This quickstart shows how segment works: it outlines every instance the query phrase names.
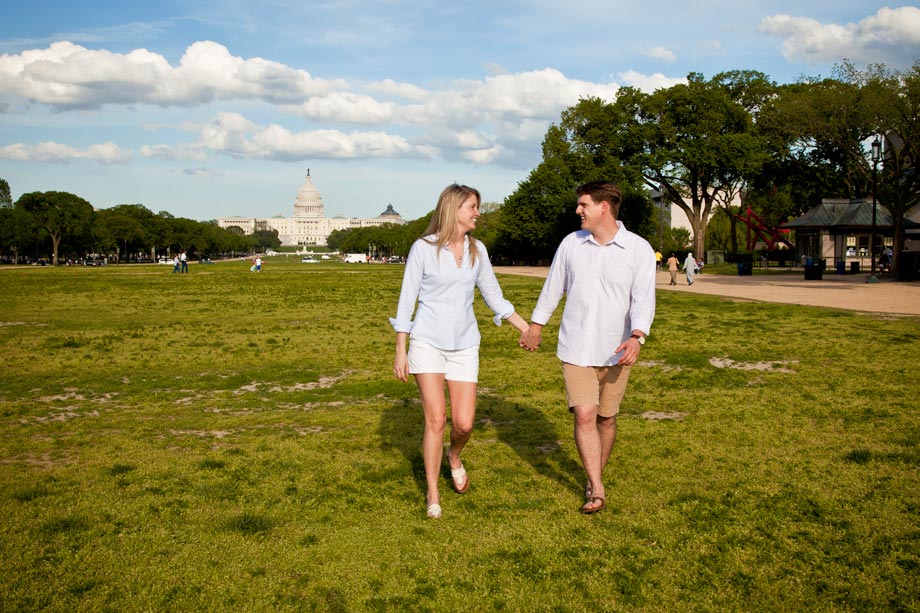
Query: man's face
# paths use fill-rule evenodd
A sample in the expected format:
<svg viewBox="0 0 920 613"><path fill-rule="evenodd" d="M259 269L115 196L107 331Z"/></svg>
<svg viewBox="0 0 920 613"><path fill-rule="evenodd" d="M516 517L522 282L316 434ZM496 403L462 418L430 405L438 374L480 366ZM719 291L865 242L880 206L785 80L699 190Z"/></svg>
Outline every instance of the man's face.
<svg viewBox="0 0 920 613"><path fill-rule="evenodd" d="M581 219L581 229L591 231L598 227L602 214L603 208L601 203L595 203L590 195L586 194L578 197L577 204L576 213Z"/></svg>

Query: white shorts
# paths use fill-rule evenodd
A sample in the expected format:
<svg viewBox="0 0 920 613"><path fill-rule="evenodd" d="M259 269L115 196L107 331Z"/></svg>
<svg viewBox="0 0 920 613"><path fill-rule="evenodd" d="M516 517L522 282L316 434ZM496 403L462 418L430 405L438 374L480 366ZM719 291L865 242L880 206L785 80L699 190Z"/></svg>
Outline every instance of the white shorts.
<svg viewBox="0 0 920 613"><path fill-rule="evenodd" d="M458 350L443 350L417 339L410 339L408 355L409 374L438 373L444 373L446 380L478 383L479 355L479 346Z"/></svg>

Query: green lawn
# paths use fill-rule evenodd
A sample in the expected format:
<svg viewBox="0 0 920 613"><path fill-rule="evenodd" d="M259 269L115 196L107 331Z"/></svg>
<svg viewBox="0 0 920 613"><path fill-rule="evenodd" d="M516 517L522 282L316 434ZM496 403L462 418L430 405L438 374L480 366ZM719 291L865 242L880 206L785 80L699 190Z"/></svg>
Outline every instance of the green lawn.
<svg viewBox="0 0 920 613"><path fill-rule="evenodd" d="M0 385L0 611L920 611L920 430L917 365L920 320L661 292L655 325L624 401L619 439L606 474L608 509L594 517L578 514L583 483L554 350L558 312L537 355L518 350L512 326L493 327L482 301L477 304L483 336L480 398L475 435L463 457L473 484L463 497L442 486L443 519L426 520L420 447L422 420L415 387L391 377L395 336L386 321L395 311L403 267L268 259L261 274L250 273L247 261L192 266L189 275L173 275L167 266L0 269L0 348L5 359ZM502 275L504 291L526 318L534 305L542 280Z"/></svg>

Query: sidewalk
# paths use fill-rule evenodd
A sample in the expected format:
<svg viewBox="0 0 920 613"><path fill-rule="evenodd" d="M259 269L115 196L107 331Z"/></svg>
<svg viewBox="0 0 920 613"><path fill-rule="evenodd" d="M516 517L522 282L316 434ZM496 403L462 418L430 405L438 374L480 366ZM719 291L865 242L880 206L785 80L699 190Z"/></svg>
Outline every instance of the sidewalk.
<svg viewBox="0 0 920 613"><path fill-rule="evenodd" d="M669 286L670 277L667 272L658 272L656 279L656 290L663 291L691 292L750 300L835 308L867 312L913 315L920 316L920 282L895 282L883 279L878 283L866 283L868 273L838 275L825 273L820 281L804 280L804 272L747 276L705 274L697 275L693 286L687 286L685 274L679 273L677 286ZM515 274L545 278L548 267L503 267L499 266L494 269L497 274Z"/></svg>

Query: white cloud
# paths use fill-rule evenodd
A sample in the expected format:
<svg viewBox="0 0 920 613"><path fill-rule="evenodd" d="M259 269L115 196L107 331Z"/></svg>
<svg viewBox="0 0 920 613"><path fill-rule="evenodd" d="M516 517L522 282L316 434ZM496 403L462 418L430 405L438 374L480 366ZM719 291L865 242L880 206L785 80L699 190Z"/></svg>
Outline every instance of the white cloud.
<svg viewBox="0 0 920 613"><path fill-rule="evenodd" d="M188 160L203 161L207 159L207 155L200 147L196 147L192 145L182 143L175 147L163 144L155 145L144 145L138 150L141 156L152 159L173 160Z"/></svg>
<svg viewBox="0 0 920 613"><path fill-rule="evenodd" d="M197 168L189 168L183 169L183 173L190 176L200 176L209 177L220 176L224 176L225 173L205 168L199 167Z"/></svg>
<svg viewBox="0 0 920 613"><path fill-rule="evenodd" d="M313 79L307 72L259 58L245 60L231 55L224 46L210 41L196 42L187 49L178 66L172 67L163 56L140 48L123 55L101 50L90 50L66 41L52 43L47 49L25 51L18 55L0 55L0 94L11 95L60 108L95 108L107 104L197 105L217 99L260 99L275 103L294 103L308 96L326 93L342 83Z"/></svg>
<svg viewBox="0 0 920 613"><path fill-rule="evenodd" d="M208 41L192 43L174 66L161 55L140 48L123 54L85 48L66 41L54 43L47 48L0 56L0 101L16 99L45 104L59 111L119 106L131 109L140 105L162 106L161 116L171 107L217 107L213 120L181 123L181 128L196 135L194 141L136 146L140 156L150 159L203 162L214 152L245 159L302 160L306 159L419 158L526 167L539 158L540 142L550 124L558 120L562 111L588 96L614 101L620 85L572 79L553 67L509 74L496 64L485 78L438 83L430 88L389 79L368 83L314 79L305 71L260 58L235 57L222 45ZM5 155L44 160L83 157L111 161L131 157L122 150L63 151L8 148ZM622 75L625 82L648 91L683 81L659 74L647 75L631 72ZM258 102L259 124L239 112L235 102ZM296 131L282 124L285 114L308 120L310 129ZM170 128L170 120L143 124L149 131ZM341 125L375 126L379 129L341 130ZM652 53L666 60L674 55L660 48Z"/></svg>
<svg viewBox="0 0 920 613"><path fill-rule="evenodd" d="M651 93L658 89L671 87L678 84L686 83L686 78L680 78L668 77L660 73L656 73L651 75L646 75L633 71L627 71L619 74L619 78L627 85L634 87L646 93Z"/></svg>
<svg viewBox="0 0 920 613"><path fill-rule="evenodd" d="M415 146L401 136L379 131L354 132L346 133L338 130L322 129L298 132L294 133L276 124L261 126L236 113L220 113L213 121L199 124L188 123L184 126L186 130L197 132L200 138L197 142L186 146L192 149L200 149L223 153L246 159L303 160L314 158L331 159L386 158L403 157L428 157L431 153L429 148ZM169 151L164 149L157 151L162 155L168 155Z"/></svg>
<svg viewBox="0 0 920 613"><path fill-rule="evenodd" d="M667 63L673 63L677 60L677 56L671 51L662 47L654 47L643 52L647 57L663 61Z"/></svg>
<svg viewBox="0 0 920 613"><path fill-rule="evenodd" d="M22 161L55 162L64 162L75 159L82 160L88 160L106 164L120 163L129 160L132 156L131 152L121 148L111 142L91 145L86 150L79 150L67 145L46 141L33 146L18 143L0 147L0 158Z"/></svg>
<svg viewBox="0 0 920 613"><path fill-rule="evenodd" d="M783 55L790 60L802 59L811 63L839 61L845 58L859 63L880 62L893 62L897 64L914 61L920 53L920 7L905 6L896 9L884 8L855 24L822 24L816 20L783 14L767 17L760 23L759 31L783 39Z"/></svg>

